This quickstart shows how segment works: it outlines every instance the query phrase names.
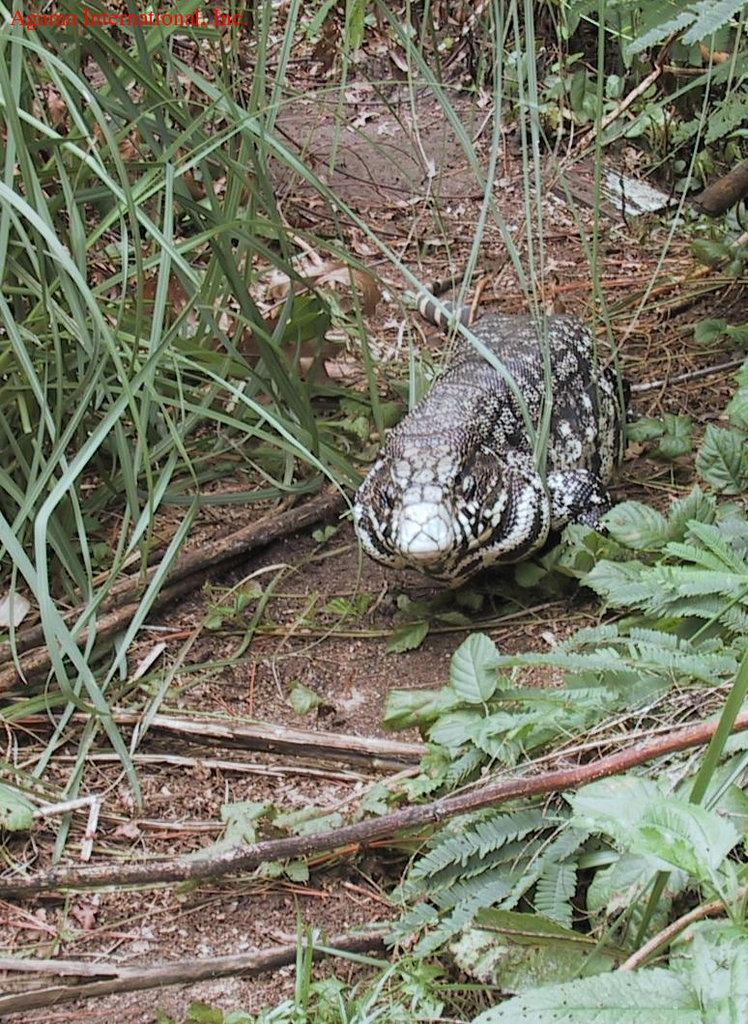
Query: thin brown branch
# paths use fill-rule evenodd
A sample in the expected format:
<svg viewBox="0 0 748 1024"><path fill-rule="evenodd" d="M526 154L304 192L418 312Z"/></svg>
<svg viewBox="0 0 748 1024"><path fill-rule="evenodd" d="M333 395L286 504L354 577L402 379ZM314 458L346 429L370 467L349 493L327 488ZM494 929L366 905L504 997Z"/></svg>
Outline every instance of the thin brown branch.
<svg viewBox="0 0 748 1024"><path fill-rule="evenodd" d="M83 978L98 974L100 980L48 986L38 990L0 997L0 1020L7 1015L81 999L179 984L189 984L229 976L253 977L263 972L294 964L297 954L297 945L273 948L263 953L248 953L185 961L170 961L152 966L134 967L49 960L19 961L6 957L0 961L0 969L40 972L65 976L77 975ZM323 947L315 946L314 959L335 955L337 951L362 953L381 950L385 944L380 932L365 935L332 937Z"/></svg>
<svg viewBox="0 0 748 1024"><path fill-rule="evenodd" d="M657 934L618 967L618 971L629 971L637 968L647 961L654 954L667 946L686 928L691 924L711 916L715 916L725 912L725 905L723 901L718 899L702 905L685 914L669 925ZM744 888L738 891L737 900L743 899L748 891Z"/></svg>
<svg viewBox="0 0 748 1024"><path fill-rule="evenodd" d="M105 886L154 885L235 874L255 868L261 863L305 857L345 847L352 849L374 841L388 840L402 832L441 822L455 816L516 799L568 790L601 778L614 775L656 758L708 742L717 728L717 722L710 721L685 728L652 742L613 754L588 764L538 775L492 783L462 794L446 797L428 804L407 808L379 818L365 821L325 833L248 844L199 859L194 856L123 866L62 867L21 879L0 879L0 898L16 898L59 889L79 890ZM732 732L748 730L748 712L735 719Z"/></svg>
<svg viewBox="0 0 748 1024"><path fill-rule="evenodd" d="M304 528L340 511L345 500L336 489L329 488L302 505L280 512L276 509L245 527L217 540L208 542L180 556L166 575L163 588L153 604L155 608L184 595L201 586L206 575L228 562L244 556L250 551ZM0 672L0 692L9 689L20 680L34 678L50 669L50 661L47 649L44 645L45 638L41 626L37 625L17 633L14 641L16 652L30 652L21 658L18 667L13 661L13 649L9 643L0 644L0 663L7 665ZM137 602L158 570L158 566L153 566L146 571L121 581L113 587L100 606L98 613L104 615L96 624L97 642L118 632L132 617L138 606ZM70 626L85 612L82 607L64 615L65 622ZM82 632L76 641L81 648L88 642L88 630Z"/></svg>
<svg viewBox="0 0 748 1024"><path fill-rule="evenodd" d="M631 393L640 393L711 376L740 367L745 359L734 359L715 365L657 380L631 384Z"/></svg>
<svg viewBox="0 0 748 1024"><path fill-rule="evenodd" d="M668 52L678 33L672 33L663 43L653 63L653 70L635 87L623 98L616 108L603 117L598 125L594 125L586 132L582 136L574 148L574 152L592 143L598 135L604 131L623 114L630 108L632 104L652 86L663 74L663 65Z"/></svg>

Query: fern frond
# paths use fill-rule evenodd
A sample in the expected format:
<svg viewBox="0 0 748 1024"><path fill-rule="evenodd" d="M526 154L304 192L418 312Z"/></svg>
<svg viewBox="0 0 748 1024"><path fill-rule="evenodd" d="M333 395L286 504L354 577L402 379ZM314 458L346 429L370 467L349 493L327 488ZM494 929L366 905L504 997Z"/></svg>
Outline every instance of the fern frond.
<svg viewBox="0 0 748 1024"><path fill-rule="evenodd" d="M492 906L503 898L508 891L512 881L504 869L486 872L473 882L460 900L456 902L452 911L441 918L437 926L417 944L415 952L420 956L425 956L433 952L460 931L471 924L479 911Z"/></svg>
<svg viewBox="0 0 748 1024"><path fill-rule="evenodd" d="M529 866L500 904L501 909L510 910L514 908L519 901L537 882L540 877L554 864L559 864L565 862L577 852L589 836L589 832L576 827L567 826L561 832L556 839L549 843L542 854L531 862Z"/></svg>
<svg viewBox="0 0 748 1024"><path fill-rule="evenodd" d="M456 819L452 826L460 833L447 835L443 829L436 838L434 847L418 860L410 871L409 879L429 878L452 865L464 866L472 856L484 857L509 842L521 839L534 830L547 827L549 823L541 810L523 810L511 814L492 812L489 817L467 824L465 819Z"/></svg>
<svg viewBox="0 0 748 1024"><path fill-rule="evenodd" d="M577 880L577 867L575 862L554 863L546 866L539 877L535 890L534 905L537 911L560 924L570 928L573 920L573 910L571 902L576 890Z"/></svg>

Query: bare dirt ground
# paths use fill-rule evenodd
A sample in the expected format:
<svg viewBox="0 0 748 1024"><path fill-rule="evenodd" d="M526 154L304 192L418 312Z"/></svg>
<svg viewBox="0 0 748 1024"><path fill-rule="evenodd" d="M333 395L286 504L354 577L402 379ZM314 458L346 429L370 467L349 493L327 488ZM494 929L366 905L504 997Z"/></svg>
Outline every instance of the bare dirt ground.
<svg viewBox="0 0 748 1024"><path fill-rule="evenodd" d="M164 705L174 714L276 723L310 730L379 737L386 696L393 687L430 688L446 683L449 657L468 631L434 629L417 652L386 654L386 639L401 620L397 596L424 597L437 589L413 574L390 573L360 558L348 521L324 546L307 533L275 543L196 596L164 611L142 631L131 667L163 640L162 664L170 664L188 639L193 642ZM396 914L383 892L402 868L392 852L373 849L348 858L318 858L307 884L257 875L207 884L138 891L42 897L21 904L0 903L4 952L130 966L198 959L295 943L300 921L335 935ZM335 102L313 96L288 109L280 125L314 166L324 166L336 136L341 140L330 186L425 280L462 264L477 216L482 193L432 97L418 96L418 134L413 133L405 94L390 96L390 109L364 85L353 88L336 126ZM104 805L93 845L93 861L112 863L200 850L222 834L221 806L240 801L270 802L284 812L309 809L349 816L372 781L393 773L370 765L250 752L206 738L192 741L152 728L138 745L135 758L144 797L139 810L127 781L104 743L88 765L82 791L101 793ZM673 246L637 324L632 317L661 251L665 231L658 223L610 218L604 226L600 273L629 379L657 379L721 358L692 346L692 325L708 315L747 319L743 290L713 275L696 285L686 242ZM112 996L14 1015L12 1019L39 1022L88 1021L153 1022L159 1009L181 1022L191 1001L199 999L225 1010L256 1011L293 994L294 972L290 967L252 979L238 977ZM596 618L599 610L582 596L555 603L493 583L472 628L485 628L504 649L537 647ZM553 305L592 319L591 287L577 226L566 204L549 188L544 196L548 275L541 283ZM730 395L731 376L652 391L634 403L639 413L688 412L700 429L719 415ZM643 499L661 506L689 483L686 465L658 463L631 450L615 486L615 496ZM247 650L236 656L256 604L211 631L201 625L223 592L251 575L266 586L280 564L288 566ZM520 310L522 295L494 228L489 228L479 271L487 276L480 309ZM493 192L505 220L519 232L524 214L520 164L509 132ZM37 823L32 834L7 841L5 858L37 871L49 866L58 823ZM282 174L278 184L289 220L319 231L329 213L324 203ZM397 302L383 301L367 326L381 353L396 355L403 314ZM50 727L39 720L7 737L6 757L31 764ZM206 515L195 536L237 529L247 519L245 510L231 506ZM458 96L456 104L468 134L487 146L486 111ZM323 611L330 599L371 594L371 609L357 619ZM64 786L72 766L72 748L62 742L46 776L51 788ZM310 715L300 716L289 705L289 692L298 681L322 700ZM351 246L397 288L400 284L358 231L351 231ZM85 828L83 814L76 816L65 856L73 862ZM499 617L523 607L524 614L501 624ZM135 704L146 695L135 686L127 699ZM432 179L424 175L424 162L436 169ZM424 329L410 316L408 322L417 334ZM399 373L397 358L387 373Z"/></svg>

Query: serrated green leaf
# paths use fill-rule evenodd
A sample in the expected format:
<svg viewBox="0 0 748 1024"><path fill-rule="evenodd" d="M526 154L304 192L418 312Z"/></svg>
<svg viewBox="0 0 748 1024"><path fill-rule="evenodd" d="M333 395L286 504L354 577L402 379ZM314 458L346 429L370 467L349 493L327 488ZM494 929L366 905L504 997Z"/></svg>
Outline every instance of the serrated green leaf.
<svg viewBox="0 0 748 1024"><path fill-rule="evenodd" d="M392 689L388 695L383 724L386 729L396 730L427 725L446 712L452 710L460 704L461 700L449 686L438 690L408 690Z"/></svg>
<svg viewBox="0 0 748 1024"><path fill-rule="evenodd" d="M498 651L493 641L486 634L478 633L470 636L464 641L453 655L450 666L450 683L457 694L464 700L470 703L483 703L493 695L497 685L497 677Z"/></svg>
<svg viewBox="0 0 748 1024"><path fill-rule="evenodd" d="M615 541L634 550L657 550L663 546L670 537L666 518L655 509L636 501L626 501L617 505L606 514L603 519L604 524Z"/></svg>
<svg viewBox="0 0 748 1024"><path fill-rule="evenodd" d="M649 417L641 417L630 423L626 424L626 435L629 440L637 442L645 442L662 436L665 431L664 423L660 419Z"/></svg>
<svg viewBox="0 0 748 1024"><path fill-rule="evenodd" d="M472 729L482 721L482 715L477 711L455 711L441 716L431 727L428 734L430 741L446 747L452 751L457 751L469 741Z"/></svg>
<svg viewBox="0 0 748 1024"><path fill-rule="evenodd" d="M646 31L640 32L626 47L626 55L629 57L661 42L667 39L672 33L676 33L692 23L693 15L689 10L673 13L673 7L667 4L657 5L652 4L651 8L650 25Z"/></svg>
<svg viewBox="0 0 748 1024"><path fill-rule="evenodd" d="M643 807L635 828L630 834L627 845L632 853L653 856L703 881L713 879L718 867L741 838L734 826L719 815L700 806L671 797L652 799Z"/></svg>
<svg viewBox="0 0 748 1024"><path fill-rule="evenodd" d="M429 621L422 620L404 624L396 629L387 641L386 649L388 653L402 653L417 649L422 644L430 629Z"/></svg>
<svg viewBox="0 0 748 1024"><path fill-rule="evenodd" d="M683 979L664 969L649 969L636 972L619 972L541 988L503 1002L475 1018L473 1024L700 1024L706 1022L697 995Z"/></svg>
<svg viewBox="0 0 748 1024"><path fill-rule="evenodd" d="M744 259L738 255L729 260L724 268L724 273L729 277L737 279L743 276L745 265Z"/></svg>
<svg viewBox="0 0 748 1024"><path fill-rule="evenodd" d="M455 600L458 606L465 608L472 612L479 612L483 607L485 600L485 595L479 591L464 587L455 592Z"/></svg>
<svg viewBox="0 0 748 1024"><path fill-rule="evenodd" d="M312 537L316 542L321 544L325 543L335 535L341 527L333 525L328 525L326 526L312 531Z"/></svg>
<svg viewBox="0 0 748 1024"><path fill-rule="evenodd" d="M685 498L675 500L671 504L667 519L669 535L672 541L682 540L685 535L689 521L694 520L710 524L714 521L716 510L716 503L713 496L704 494L697 485Z"/></svg>
<svg viewBox="0 0 748 1024"><path fill-rule="evenodd" d="M525 561L517 564L514 570L514 578L518 586L525 588L535 588L539 583L547 574L547 570L543 567L532 561Z"/></svg>
<svg viewBox="0 0 748 1024"><path fill-rule="evenodd" d="M696 469L700 476L717 489L726 494L739 494L748 489L748 445L746 435L736 429L722 430L709 424L706 429L703 443L697 454L695 462Z"/></svg>
<svg viewBox="0 0 748 1024"><path fill-rule="evenodd" d="M653 780L630 775L622 775L588 784L574 794L570 794L567 799L573 811L575 823L591 831L601 831L611 836L623 846L640 819L644 807L661 797L661 791Z"/></svg>
<svg viewBox="0 0 748 1024"><path fill-rule="evenodd" d="M309 869L307 864L303 861L289 861L285 866L285 876L294 882L305 883L309 881Z"/></svg>
<svg viewBox="0 0 748 1024"><path fill-rule="evenodd" d="M535 895L535 905L538 912L566 927L571 928L573 917L571 902L576 890L577 882L577 871L575 863L553 863L546 866L541 873L536 884Z"/></svg>
<svg viewBox="0 0 748 1024"><path fill-rule="evenodd" d="M690 435L682 436L666 435L660 441L653 453L656 457L668 460L673 460L690 453L692 447Z"/></svg>
<svg viewBox="0 0 748 1024"><path fill-rule="evenodd" d="M626 430L627 438L632 441L642 442L661 437L660 443L655 450L654 455L665 458L675 458L688 453L691 449L690 438L692 431L692 425L690 417L666 413L662 420L644 417L627 426Z"/></svg>
<svg viewBox="0 0 748 1024"><path fill-rule="evenodd" d="M188 1024L223 1024L223 1014L221 1010L208 1004L197 1001L191 1004L188 1011L186 1020Z"/></svg>
<svg viewBox="0 0 748 1024"><path fill-rule="evenodd" d="M624 853L608 866L596 871L587 892L587 909L591 914L601 910L608 915L614 915L631 907L645 890L658 870L650 858Z"/></svg>
<svg viewBox="0 0 748 1024"><path fill-rule="evenodd" d="M741 1024L748 1019L748 933L745 927L726 921L703 921L696 923L683 932L672 948L671 964L673 972L684 978L695 990L705 1010L705 1019L711 1024Z"/></svg>
<svg viewBox="0 0 748 1024"><path fill-rule="evenodd" d="M454 609L435 613L434 618L439 624L457 626L468 626L472 623L470 617L464 613Z"/></svg>
<svg viewBox="0 0 748 1024"><path fill-rule="evenodd" d="M701 0L701 3L693 4L690 9L695 13L695 19L693 23L683 35L683 43L688 46L705 40L725 25L743 9L745 0Z"/></svg>
<svg viewBox="0 0 748 1024"><path fill-rule="evenodd" d="M478 912L476 921L486 920L486 927L473 927L465 930L457 941L449 945L458 967L483 983L494 985L506 993L518 993L610 969L613 959L597 953L593 944L581 941L579 933L558 927L558 932L554 932L554 923L537 914L524 914L508 911L487 910Z"/></svg>

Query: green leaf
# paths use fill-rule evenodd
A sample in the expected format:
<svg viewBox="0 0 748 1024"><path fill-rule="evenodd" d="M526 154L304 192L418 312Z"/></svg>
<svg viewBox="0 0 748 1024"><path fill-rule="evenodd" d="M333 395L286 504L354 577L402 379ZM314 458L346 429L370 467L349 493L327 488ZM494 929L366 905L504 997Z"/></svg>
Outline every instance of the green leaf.
<svg viewBox="0 0 748 1024"><path fill-rule="evenodd" d="M664 413L665 434L662 438L654 453L656 456L673 459L689 453L691 449L691 436L693 428L691 420L688 416L676 415L669 413Z"/></svg>
<svg viewBox="0 0 748 1024"><path fill-rule="evenodd" d="M0 783L0 829L11 831L28 831L32 826L34 805L27 797L12 787Z"/></svg>
<svg viewBox="0 0 748 1024"><path fill-rule="evenodd" d="M697 472L710 484L725 494L739 494L748 489L748 442L745 434L735 429L723 430L709 424L706 429L703 443L696 456L695 464Z"/></svg>
<svg viewBox="0 0 748 1024"><path fill-rule="evenodd" d="M224 1018L223 1013L219 1008L211 1006L205 1002L195 1001L189 1007L186 1019L186 1024L224 1024Z"/></svg>
<svg viewBox="0 0 748 1024"><path fill-rule="evenodd" d="M292 882L305 883L309 881L309 867L305 862L296 860L290 862L285 865L285 874Z"/></svg>
<svg viewBox="0 0 748 1024"><path fill-rule="evenodd" d="M580 975L584 976L610 969L614 963L611 957L596 953L594 942L584 940L579 933L562 927L538 914L522 913L491 909L478 912L475 919L478 926L466 929L458 940L449 945L458 967L482 983L496 986L506 993L524 992L545 985L564 982Z"/></svg>
<svg viewBox="0 0 748 1024"><path fill-rule="evenodd" d="M719 815L700 806L670 797L650 801L645 805L627 844L631 852L653 856L703 881L711 880L724 859L741 838L734 826Z"/></svg>
<svg viewBox="0 0 748 1024"><path fill-rule="evenodd" d="M731 251L728 245L723 242L714 242L706 240L697 240L692 243L692 250L695 257L702 263L711 267L717 267L731 257Z"/></svg>
<svg viewBox="0 0 748 1024"><path fill-rule="evenodd" d="M705 40L725 25L743 9L745 0L702 0L697 4L690 5L690 9L697 15L693 23L683 36L683 43L688 46Z"/></svg>
<svg viewBox="0 0 748 1024"><path fill-rule="evenodd" d="M716 1024L741 1024L748 1019L748 933L744 925L735 925L728 921L702 921L692 925L679 936L671 948L670 962L673 973L683 978L694 988L704 1008L704 1020Z"/></svg>
<svg viewBox="0 0 748 1024"><path fill-rule="evenodd" d="M608 915L615 915L631 907L644 891L657 871L650 858L624 853L611 864L596 871L588 889L586 898L588 912L593 913L602 910Z"/></svg>
<svg viewBox="0 0 748 1024"><path fill-rule="evenodd" d="M640 819L643 807L660 798L661 791L653 780L630 775L622 775L588 784L574 794L569 795L567 799L573 810L575 823L591 831L601 831L612 837L623 847Z"/></svg>
<svg viewBox="0 0 748 1024"><path fill-rule="evenodd" d="M574 73L572 77L569 94L569 100L571 108L575 113L580 113L582 110L585 93L587 86L587 72L583 68Z"/></svg>
<svg viewBox="0 0 748 1024"><path fill-rule="evenodd" d="M632 853L656 858L665 867L676 867L701 880L711 879L723 860L741 838L732 824L714 812L670 795L664 796L654 781L634 776L619 776L590 784L568 798L577 823L592 831L601 831L611 836L619 847Z"/></svg>
<svg viewBox="0 0 748 1024"><path fill-rule="evenodd" d="M473 1024L705 1024L700 1003L692 988L682 979L663 968L635 972L619 972L541 988L503 1002L476 1017Z"/></svg>
<svg viewBox="0 0 748 1024"><path fill-rule="evenodd" d="M371 602L371 596L366 594L358 594L355 598L351 599L340 597L333 598L323 606L322 611L329 614L344 617L349 616L357 618L365 614Z"/></svg>
<svg viewBox="0 0 748 1024"><path fill-rule="evenodd" d="M498 651L493 641L486 634L478 633L470 636L462 643L452 657L450 668L450 682L454 690L463 700L473 704L483 703L493 695L497 685L497 677Z"/></svg>
<svg viewBox="0 0 748 1024"><path fill-rule="evenodd" d="M383 724L385 729L396 730L427 725L446 712L452 710L462 702L450 687L444 687L439 690L408 690L392 689L388 695Z"/></svg>
<svg viewBox="0 0 748 1024"><path fill-rule="evenodd" d="M272 804L268 802L246 801L241 801L222 805L220 811L221 820L225 822L224 838L218 842L236 845L255 842L257 838L257 823L272 810Z"/></svg>
<svg viewBox="0 0 748 1024"><path fill-rule="evenodd" d="M535 588L539 583L547 574L548 570L534 562L530 561L524 561L517 564L514 570L514 579L518 586L525 588Z"/></svg>
<svg viewBox="0 0 748 1024"><path fill-rule="evenodd" d="M300 715L305 715L323 703L322 698L312 690L297 681L293 686L289 693L289 701L294 711Z"/></svg>
<svg viewBox="0 0 748 1024"><path fill-rule="evenodd" d="M748 345L748 323L727 327L727 333L731 340L737 348L745 349Z"/></svg>
<svg viewBox="0 0 748 1024"><path fill-rule="evenodd" d="M723 319L707 319L698 323L694 329L694 341L698 344L703 345L707 345L712 343L724 334L727 328L727 321Z"/></svg>
<svg viewBox="0 0 748 1024"><path fill-rule="evenodd" d="M697 485L683 498L675 500L671 504L667 520L670 539L674 541L684 540L688 526L689 521L694 520L710 525L714 520L716 512L716 503L713 496L704 494Z"/></svg>
<svg viewBox="0 0 748 1024"><path fill-rule="evenodd" d="M604 515L603 522L614 540L634 550L658 550L669 540L669 532L667 522L662 514L651 507L635 501L626 501L617 505Z"/></svg>
<svg viewBox="0 0 748 1024"><path fill-rule="evenodd" d="M724 268L724 273L728 276L737 279L743 276L745 265L744 258L737 256L730 259Z"/></svg>
<svg viewBox="0 0 748 1024"><path fill-rule="evenodd" d="M632 41L626 47L627 58L666 40L672 33L676 33L692 23L693 15L689 10L677 12L669 3L647 5L650 9L648 22L644 22L645 31L640 31Z"/></svg>
<svg viewBox="0 0 748 1024"><path fill-rule="evenodd" d="M629 440L637 442L645 442L662 436L665 431L664 423L659 419L650 417L642 417L626 425L626 435Z"/></svg>
<svg viewBox="0 0 748 1024"><path fill-rule="evenodd" d="M387 642L386 649L388 653L402 653L417 649L422 643L430 630L430 622L422 620L404 624L395 629Z"/></svg>
<svg viewBox="0 0 748 1024"><path fill-rule="evenodd" d="M470 741L472 731L483 719L481 714L477 711L455 711L441 716L430 729L428 735L430 741L448 748L452 752L457 751Z"/></svg>
<svg viewBox="0 0 748 1024"><path fill-rule="evenodd" d="M748 388L744 387L738 390L726 408L726 412L732 426L740 430L748 432Z"/></svg>
<svg viewBox="0 0 748 1024"><path fill-rule="evenodd" d="M315 541L320 544L324 544L336 534L341 527L333 525L328 525L321 528L316 529L312 531L312 536Z"/></svg>

